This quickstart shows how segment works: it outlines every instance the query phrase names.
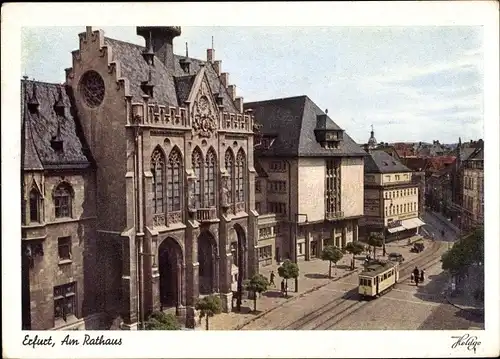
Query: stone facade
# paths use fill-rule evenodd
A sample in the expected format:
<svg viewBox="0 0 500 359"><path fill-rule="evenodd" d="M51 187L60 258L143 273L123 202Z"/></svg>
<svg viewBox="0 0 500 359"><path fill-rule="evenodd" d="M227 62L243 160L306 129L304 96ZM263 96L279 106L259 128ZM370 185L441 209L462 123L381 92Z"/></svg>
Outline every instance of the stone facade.
<svg viewBox="0 0 500 359"><path fill-rule="evenodd" d="M54 327L54 303L52 287L60 283L77 282L77 318L85 317L88 309L122 319L122 329L136 329L152 311L175 308L177 315L185 318L188 328L196 323L194 304L200 295L217 294L221 296L225 311L231 311L234 277L240 283L257 271L256 251L258 232L254 193L253 116L243 111L243 98L236 96L235 86L228 83L228 73L221 73L221 61L215 61L213 48L207 51L207 60L203 61L173 54L172 39L180 34L179 27L141 27L137 32L146 38L146 48L107 38L101 31L88 30L79 35L80 45L73 53L73 67L66 70L65 96L69 99L78 129L95 164L95 171L84 170L81 175L66 176L64 180L74 189L72 220L54 221L50 204L44 200L46 229L38 235L38 226L29 226L25 240L37 235L44 242L45 257L35 260L36 267L30 271L31 329L48 329ZM61 236L71 237L73 248L71 262L57 261L57 238ZM62 178L45 176L44 192L50 191ZM91 214L82 215L81 206L91 208ZM94 284L84 288L83 280ZM65 329L73 322L65 320Z"/></svg>

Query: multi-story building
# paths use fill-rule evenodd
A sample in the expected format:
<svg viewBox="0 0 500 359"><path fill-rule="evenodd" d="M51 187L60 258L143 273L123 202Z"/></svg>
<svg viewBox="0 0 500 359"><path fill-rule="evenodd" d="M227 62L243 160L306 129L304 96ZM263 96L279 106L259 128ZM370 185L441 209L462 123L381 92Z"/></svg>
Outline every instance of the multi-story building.
<svg viewBox="0 0 500 359"><path fill-rule="evenodd" d="M145 47L105 37L103 32L87 27L86 32L79 34L79 49L72 52L74 65L66 71L66 85L62 86L24 81L23 124L24 129L23 198L23 245L25 257L23 268L23 314L26 328L37 329L61 328L77 319L86 318L94 312L122 318L124 329L134 329L154 310L173 308L179 316L186 316L186 326L195 326L195 300L201 295L216 293L222 297L225 312L231 310L233 284L236 278L240 281L257 271L256 243L258 238L257 215L254 201L253 117L243 110L243 99L237 96L212 48L208 50L206 61L173 54L173 39L181 33L180 27L137 27L137 33L145 38Z"/></svg>
<svg viewBox="0 0 500 359"><path fill-rule="evenodd" d="M22 270L22 329L34 329L96 327L99 321L99 295L96 283L99 279L97 254L96 219L96 195L95 166L77 120L72 112L71 102L64 87L60 85L22 80L21 84L22 132L21 166Z"/></svg>
<svg viewBox="0 0 500 359"><path fill-rule="evenodd" d="M461 224L461 228L466 231L471 229L475 226L484 224L484 151L482 147L478 147L463 163L463 192Z"/></svg>
<svg viewBox="0 0 500 359"><path fill-rule="evenodd" d="M306 96L300 96L245 104L245 109L252 109L256 121L262 126L260 143L255 149L255 166L257 170L257 176L255 180L256 200L256 209L259 214L259 225L260 237L257 249L261 265L272 264L285 258L310 260L318 256L327 241L342 248L348 242L358 239L358 221L363 215L363 160L365 153L346 133Z"/></svg>
<svg viewBox="0 0 500 359"><path fill-rule="evenodd" d="M425 224L419 217L419 187L412 179L413 172L383 150L369 150L364 162L364 211L365 215L362 236L366 239L373 233L380 233L384 235L387 242L412 236L418 233L418 228Z"/></svg>

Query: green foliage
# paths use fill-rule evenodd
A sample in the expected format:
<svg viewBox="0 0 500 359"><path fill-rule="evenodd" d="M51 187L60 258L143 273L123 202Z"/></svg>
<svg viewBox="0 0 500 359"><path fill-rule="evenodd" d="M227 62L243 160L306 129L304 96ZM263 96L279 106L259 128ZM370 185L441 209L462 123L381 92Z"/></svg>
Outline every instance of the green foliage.
<svg viewBox="0 0 500 359"><path fill-rule="evenodd" d="M351 253L353 257L352 259L351 266L351 270L355 270L355 255L361 254L365 249L364 244L358 241L354 241L346 244L346 246L342 249L346 252Z"/></svg>
<svg viewBox="0 0 500 359"><path fill-rule="evenodd" d="M379 233L375 233L377 234L371 234L368 239L368 244L373 247L382 247L383 243L383 239L381 234Z"/></svg>
<svg viewBox="0 0 500 359"><path fill-rule="evenodd" d="M364 250L364 246L361 242L357 241L353 241L355 242L348 242L344 248L345 251L354 255L356 255L361 254Z"/></svg>
<svg viewBox="0 0 500 359"><path fill-rule="evenodd" d="M209 328L209 318L217 314L221 313L222 309L222 304L221 299L217 296L213 295L209 295L198 300L195 305L196 310L200 311L200 322L203 317L207 318L206 319L206 330L210 329Z"/></svg>
<svg viewBox="0 0 500 359"><path fill-rule="evenodd" d="M471 233L463 237L456 242L450 250L442 255L442 268L449 271L455 275L465 272L470 265L475 264L480 264L484 265L484 228L481 227L476 229Z"/></svg>
<svg viewBox="0 0 500 359"><path fill-rule="evenodd" d="M177 319L173 314L169 313L157 312L153 312L145 323L145 330L180 330L181 326Z"/></svg>
<svg viewBox="0 0 500 359"><path fill-rule="evenodd" d="M329 261L329 273L328 275L330 279L332 277L331 272L331 264L334 263L336 264L338 261L342 259L343 255L342 251L338 248L335 246L327 245L323 250L321 254L321 259L327 261Z"/></svg>
<svg viewBox="0 0 500 359"><path fill-rule="evenodd" d="M245 280L244 285L245 289L251 292L253 292L254 307L254 311L258 310L257 309L257 294L255 293L260 293L264 292L268 289L269 285L269 282L267 278L261 274L256 274L249 280Z"/></svg>
<svg viewBox="0 0 500 359"><path fill-rule="evenodd" d="M246 290L256 293L260 293L264 292L268 289L269 285L269 282L267 278L261 274L255 274L250 280L246 280L244 285Z"/></svg>
<svg viewBox="0 0 500 359"><path fill-rule="evenodd" d="M343 258L343 254L341 250L337 247L328 245L323 250L321 254L321 259L323 260L332 262L336 264L339 261Z"/></svg>
<svg viewBox="0 0 500 359"><path fill-rule="evenodd" d="M289 260L285 260L282 264L278 269L278 273L280 277L284 278L285 280L293 278L297 278L299 275L299 268L297 264L292 262Z"/></svg>

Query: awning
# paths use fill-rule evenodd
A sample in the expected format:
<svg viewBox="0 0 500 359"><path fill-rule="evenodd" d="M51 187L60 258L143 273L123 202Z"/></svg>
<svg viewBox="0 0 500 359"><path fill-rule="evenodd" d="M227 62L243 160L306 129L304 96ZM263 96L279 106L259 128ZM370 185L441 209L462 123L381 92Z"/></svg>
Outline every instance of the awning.
<svg viewBox="0 0 500 359"><path fill-rule="evenodd" d="M401 222L402 226L406 229L411 229L419 227L426 224L423 221L418 218L411 218L413 219L404 220Z"/></svg>
<svg viewBox="0 0 500 359"><path fill-rule="evenodd" d="M399 226L400 227L388 228L388 230L390 233L394 233L402 231L406 229L405 227Z"/></svg>

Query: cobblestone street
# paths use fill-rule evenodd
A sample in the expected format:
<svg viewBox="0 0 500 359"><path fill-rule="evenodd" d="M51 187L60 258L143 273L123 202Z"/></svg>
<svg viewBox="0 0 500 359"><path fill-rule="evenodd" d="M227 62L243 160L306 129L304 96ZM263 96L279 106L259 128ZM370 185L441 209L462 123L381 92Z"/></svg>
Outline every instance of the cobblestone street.
<svg viewBox="0 0 500 359"><path fill-rule="evenodd" d="M268 278L272 270L276 275L275 282L277 288L272 288L258 299L257 304L258 313L251 312L253 308L253 300L244 300L242 304L242 312L222 313L210 319L210 330L222 330L239 329L243 326L247 329L270 329L279 325L284 316L288 319L295 317L299 317L319 306L327 300L332 297L332 291L344 288L347 280L351 290L357 281L357 276L353 274L359 270L362 263L362 256L358 256L356 262L357 269L354 273L348 268L352 255L346 254L338 264L336 269L332 269L332 279L328 279L328 263L318 259L311 261L303 261L299 262L300 273L298 294L294 292L294 280L288 280L289 298L285 299L279 295L279 288L281 279L277 274L277 266L263 267L260 272ZM407 262L418 256L425 256L428 252L432 241L424 239L426 250L421 253L411 253L407 240L386 244L386 253L395 252L401 253ZM377 248L377 257L382 258L382 249ZM204 330L204 326L197 326L196 330Z"/></svg>

